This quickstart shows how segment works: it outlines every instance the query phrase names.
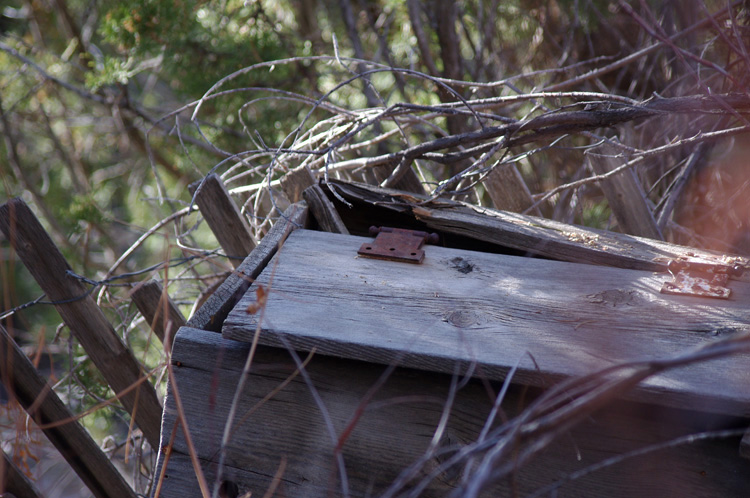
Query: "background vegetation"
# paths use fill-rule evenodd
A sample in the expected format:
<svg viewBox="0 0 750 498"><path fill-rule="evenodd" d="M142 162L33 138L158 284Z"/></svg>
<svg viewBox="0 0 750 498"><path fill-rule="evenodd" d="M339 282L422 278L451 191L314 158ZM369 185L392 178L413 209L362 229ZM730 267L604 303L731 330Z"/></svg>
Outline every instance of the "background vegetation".
<svg viewBox="0 0 750 498"><path fill-rule="evenodd" d="M637 120L582 128L561 120L560 128L512 142L462 142L437 154L418 156L408 165L411 178L389 179L394 162L367 164L367 158L382 157L443 137L460 136L489 126L528 122L568 111L626 109L659 99L694 96L748 96L750 55L748 13L742 2L705 0L612 2L596 0L276 0L137 0L130 2L91 0L12 0L3 4L0 14L0 168L5 197L21 196L30 203L76 272L99 283L95 294L121 335L149 369L165 359L127 295L132 284L151 277L161 279L188 316L230 269L207 228L186 209L192 202L186 186L213 171L221 175L260 239L289 201L273 182L302 163L322 178L327 173L355 180L414 188L414 178L426 193L453 196L484 205L504 206L488 192L485 180L494 169L516 167L535 204L526 210L550 218L604 228L619 228L587 159L587 151L605 142L618 146L623 162L631 161L664 239L726 251L748 252L747 159L747 108L716 97L709 110L666 108ZM50 305L13 311L41 293L4 243L2 267L4 323L36 354L56 353L50 374L77 413L111 396ZM114 437L113 448L123 444L127 419L117 410L107 408L84 420L99 438ZM131 469L148 474L151 454ZM152 235L134 245L153 226Z"/></svg>

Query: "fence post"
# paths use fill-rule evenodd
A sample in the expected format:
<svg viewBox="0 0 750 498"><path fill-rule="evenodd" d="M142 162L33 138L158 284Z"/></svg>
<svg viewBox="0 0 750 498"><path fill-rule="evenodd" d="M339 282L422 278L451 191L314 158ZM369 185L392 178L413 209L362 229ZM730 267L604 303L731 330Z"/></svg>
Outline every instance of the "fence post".
<svg viewBox="0 0 750 498"><path fill-rule="evenodd" d="M137 424L153 448L158 448L162 408L152 385L145 379L140 366L132 353L117 335L114 329L81 282L67 273L72 269L26 203L19 198L13 198L0 207L0 228L22 261L50 301L54 302L56 309L86 352Z"/></svg>

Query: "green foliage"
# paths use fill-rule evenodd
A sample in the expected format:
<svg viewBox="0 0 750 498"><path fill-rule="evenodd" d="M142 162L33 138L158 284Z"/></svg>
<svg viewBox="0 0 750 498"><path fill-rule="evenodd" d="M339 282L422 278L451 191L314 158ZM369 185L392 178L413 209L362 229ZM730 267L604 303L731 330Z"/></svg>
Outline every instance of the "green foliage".
<svg viewBox="0 0 750 498"><path fill-rule="evenodd" d="M582 217L581 224L585 226L596 228L605 229L609 229L612 219L612 214L611 209L605 199L602 199L597 202L593 202L587 203L582 212Z"/></svg>
<svg viewBox="0 0 750 498"><path fill-rule="evenodd" d="M89 82L93 86L115 82L124 83L153 64L152 57L159 57L161 72L167 77L172 88L187 96L200 95L221 77L254 63L282 58L286 55L274 27L265 18L254 16L254 12L240 2L217 2L139 0L113 6L105 13L101 31L104 41L114 46L116 53L106 57ZM264 78L252 82L252 86L268 86L285 80L289 76L282 71L275 74L266 73ZM224 13L219 9L220 5L226 6Z"/></svg>

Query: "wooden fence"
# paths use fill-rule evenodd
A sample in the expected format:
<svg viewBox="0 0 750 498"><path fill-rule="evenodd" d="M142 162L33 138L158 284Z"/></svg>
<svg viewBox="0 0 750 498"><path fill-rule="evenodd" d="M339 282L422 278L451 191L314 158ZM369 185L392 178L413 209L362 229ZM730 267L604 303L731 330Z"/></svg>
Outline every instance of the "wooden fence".
<svg viewBox="0 0 750 498"><path fill-rule="evenodd" d="M0 206L0 228L14 250L92 361L152 448L158 448L162 413L162 406L148 375L122 340L81 281L73 276L71 267L26 203L18 197ZM0 377L13 399L17 400L95 496L104 498L135 497L134 491L76 418L19 348L8 331L0 326ZM197 205L233 265L237 266L255 246L246 222L218 176L212 175L190 187ZM158 338L163 342L187 321L157 280L137 284L129 295ZM20 498L34 498L40 496L34 484L17 467L10 456L3 452L3 460L0 464L0 493L6 491Z"/></svg>
<svg viewBox="0 0 750 498"><path fill-rule="evenodd" d="M152 448L159 448L162 406L148 376L79 279L73 276L70 266L27 205L20 199L11 199L0 207L0 228L15 251L95 365ZM0 326L0 378L10 393L28 413L96 497L135 497L135 493L111 462L18 347L9 333ZM214 312L223 312L216 303L230 302L221 289L239 287L231 282L243 278L237 268L255 247L248 225L218 176L212 174L189 188L200 211L236 270L225 283L191 319L189 325L204 330L213 330ZM130 296L158 339L168 345L170 336L187 322L158 281L147 281L134 286ZM304 199L317 222L324 231L347 234L347 228L331 202L306 167L287 173L280 183L288 199L294 203ZM40 496L34 486L14 464L10 456L4 453L0 466L0 492L7 491L19 498ZM609 262L622 260L624 267L653 269L658 251L641 260L634 260L630 246L621 252L615 244L606 253ZM503 244L508 232L520 229L513 220L492 219L493 227L489 234L484 226L478 239ZM655 221L636 210L621 216L633 220L633 232L660 239ZM262 267L274 252L277 230L273 230L245 262ZM436 229L455 225L460 212L443 213L423 211L421 221ZM377 201L378 190L355 192L356 187L340 185L339 190L354 200L355 194ZM570 241L557 245L546 240L544 247L553 254L565 253ZM743 454L750 455L750 434L741 441ZM597 163L594 167L598 172L609 171L610 165ZM529 199L520 198L513 201L528 207ZM461 229L469 233L476 228L463 224ZM634 185L618 185L615 189L626 190ZM628 178L617 181L631 182Z"/></svg>

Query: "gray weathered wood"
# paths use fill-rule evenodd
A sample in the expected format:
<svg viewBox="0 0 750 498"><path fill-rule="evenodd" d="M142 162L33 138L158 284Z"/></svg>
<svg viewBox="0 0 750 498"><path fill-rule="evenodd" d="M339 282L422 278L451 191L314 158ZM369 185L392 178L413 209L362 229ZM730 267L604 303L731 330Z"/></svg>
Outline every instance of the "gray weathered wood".
<svg viewBox="0 0 750 498"><path fill-rule="evenodd" d="M482 182L491 198L496 209L514 212L523 212L534 204L531 194L526 184L520 174L515 164L509 164L494 168L485 178ZM531 214L537 216L541 216L539 209L535 208Z"/></svg>
<svg viewBox="0 0 750 498"><path fill-rule="evenodd" d="M195 196L195 200L202 214L233 266L237 268L245 257L252 251L255 245L251 235L250 228L218 175L212 173L201 181L193 183L189 187L190 193Z"/></svg>
<svg viewBox="0 0 750 498"><path fill-rule="evenodd" d="M160 283L156 280L149 280L138 285L131 291L130 296L149 325L162 343L164 342L167 331L173 337L177 330L186 324L186 320L180 311L163 289Z"/></svg>
<svg viewBox="0 0 750 498"><path fill-rule="evenodd" d="M0 356L2 363L0 370L0 378L8 390L18 401L37 424L42 426L42 431L58 450L94 495L101 498L114 498L118 497L135 498L135 494L125 481L122 476L83 427L78 422L46 381L42 378L5 329L0 325ZM50 426L57 423L61 425Z"/></svg>
<svg viewBox="0 0 750 498"><path fill-rule="evenodd" d="M122 394L120 401L133 417L149 443L154 447L159 442L159 431L162 408L152 385L144 379L141 368L131 351L127 348L81 282L67 273L72 269L25 202L18 197L0 206L0 228L24 264L56 309L115 393ZM139 386L123 394L134 385Z"/></svg>
<svg viewBox="0 0 750 498"><path fill-rule="evenodd" d="M425 197L416 197L411 194L364 185L330 180L340 195L360 209L364 206L385 213L397 213L418 222L421 229L458 235L558 260L604 265L643 270L664 270L668 260L675 257L696 255L705 258L716 257L715 253L708 251L671 244L657 240L566 224L541 218L480 207L453 201L438 200L420 205ZM747 258L739 258L743 264L748 265Z"/></svg>
<svg viewBox="0 0 750 498"><path fill-rule="evenodd" d="M617 220L620 230L628 234L660 240L664 239L648 204L645 193L632 169L628 169L599 183ZM592 170L598 175L603 175L620 166L623 162L615 158L618 152L613 146L602 146L596 152L587 155Z"/></svg>
<svg viewBox="0 0 750 498"><path fill-rule="evenodd" d="M188 321L189 326L219 332L226 316L254 280L261 272L290 233L300 227L305 227L307 223L308 207L303 201L290 206L268 232L258 245L242 263L207 300Z"/></svg>
<svg viewBox="0 0 750 498"><path fill-rule="evenodd" d="M0 462L0 496L11 498L39 498L41 495L34 484L17 467L4 451L2 451L3 462Z"/></svg>
<svg viewBox="0 0 750 498"><path fill-rule="evenodd" d="M366 181L375 184L382 184L386 182L390 183L393 187L401 190L419 194L424 194L424 188L419 178L411 166L402 169L397 178L393 176L396 172L394 166L388 165L378 165L367 168L364 172Z"/></svg>
<svg viewBox="0 0 750 498"><path fill-rule="evenodd" d="M315 178L308 166L304 165L291 170L282 177L280 181L282 189L289 200L294 203L299 202L302 198L304 190L311 186L316 184Z"/></svg>
<svg viewBox="0 0 750 498"><path fill-rule="evenodd" d="M309 208L322 230L327 232L344 234L348 235L349 231L344 224L333 203L327 197L320 186L316 185L312 185L303 192L303 196Z"/></svg>
<svg viewBox="0 0 750 498"><path fill-rule="evenodd" d="M237 484L240 492L263 497L279 467L284 466L277 495L315 497L342 495L333 454L338 439L348 435L342 450L352 497L379 496L404 468L416 461L427 448L441 417L451 379L446 375L397 368L367 402L365 397L384 372L383 366L316 355L306 369L330 416L336 432L332 439L305 382L299 375L262 404L257 404L293 374L296 367L285 350L260 347L254 358L250 379L241 395L234 433L228 448L224 478ZM561 496L660 497L667 496L747 496L750 490L744 461L736 456L736 446L730 441L707 441L640 456L584 476L562 487ZM545 449L534 461L519 470L513 483L501 482L488 496L524 496L558 479L610 457L707 428L713 419L692 418L673 410L655 410L637 404L619 403L600 411ZM213 481L224 424L250 345L222 339L218 334L184 327L177 333L172 359L175 364L175 375L195 445L209 484ZM456 394L442 442L461 446L477 439L491 404L485 384L473 380ZM178 431L161 494L163 498L190 498L200 496L184 440ZM534 394L511 388L503 403L504 415L514 418ZM419 496L446 497L456 483L455 476L445 472ZM166 445L176 419L171 387L166 402L162 448ZM425 468L433 468L439 461L431 458ZM359 415L350 434L345 428ZM164 464L161 452L158 467Z"/></svg>
<svg viewBox="0 0 750 498"><path fill-rule="evenodd" d="M670 275L427 246L424 264L416 265L356 257L357 250L368 238L345 236L304 230L290 235L274 262L255 282L270 291L262 322L261 344L280 346L279 334L303 351L314 348L321 353L381 363L396 361L401 365L434 371L451 372L456 360L477 363L488 377L499 380L521 358L521 369L514 378L517 382L538 386L555 379L585 374L625 361L666 358L749 328L750 320L746 304L750 299L750 284L732 280L733 295L729 301L659 294L660 288ZM703 410L750 416L750 355L740 355L713 362L703 362L651 377L632 392L632 399L675 407L694 408L698 402ZM246 312L256 301L252 287L225 320L223 332L226 338L248 341L254 334L260 315ZM532 354L540 373L528 355Z"/></svg>

